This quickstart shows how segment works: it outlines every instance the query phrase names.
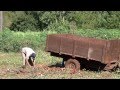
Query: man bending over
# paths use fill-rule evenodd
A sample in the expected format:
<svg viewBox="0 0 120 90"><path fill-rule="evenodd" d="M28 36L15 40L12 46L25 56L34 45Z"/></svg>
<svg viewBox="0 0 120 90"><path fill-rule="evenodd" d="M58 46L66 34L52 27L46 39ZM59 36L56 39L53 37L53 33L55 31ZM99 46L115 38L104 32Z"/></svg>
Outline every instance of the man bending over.
<svg viewBox="0 0 120 90"><path fill-rule="evenodd" d="M31 66L35 66L35 60L36 54L34 50L28 47L23 47L21 52L22 54L23 62L23 66L25 69L26 65L27 65L31 67Z"/></svg>

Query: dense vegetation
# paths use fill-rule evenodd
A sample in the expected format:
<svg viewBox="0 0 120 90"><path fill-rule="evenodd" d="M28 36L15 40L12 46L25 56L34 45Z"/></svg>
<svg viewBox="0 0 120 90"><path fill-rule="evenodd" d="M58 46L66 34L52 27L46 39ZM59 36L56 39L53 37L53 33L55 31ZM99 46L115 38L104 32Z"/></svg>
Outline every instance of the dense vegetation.
<svg viewBox="0 0 120 90"><path fill-rule="evenodd" d="M46 38L47 34L58 33L67 33L76 34L82 36L99 38L106 39L111 39L120 38L120 12L118 11L4 11L4 29L1 33L0 31L0 51L10 52L8 51L16 52L20 51L20 48L24 46L28 46L33 48L37 50L40 49L44 49L45 45Z"/></svg>
<svg viewBox="0 0 120 90"><path fill-rule="evenodd" d="M28 46L36 50L44 50L45 47L46 37L48 34L58 33L54 31L49 31L33 32L15 32L8 29L6 29L2 32L0 32L0 37L1 35L0 42L0 51L10 52L9 51L15 52L19 52L22 47L27 46ZM95 30L85 29L87 30L81 29L79 29L74 32L77 36L78 35L86 37L91 37L105 39L114 39L118 38L119 40L120 36L120 30L116 29L105 29Z"/></svg>
<svg viewBox="0 0 120 90"><path fill-rule="evenodd" d="M65 29L69 29L72 24L76 25L76 28L89 29L96 29L100 28L113 29L119 29L120 27L120 11L11 11L7 11L5 12L4 13L4 27L7 27L14 31L41 31L47 28L50 29L55 29L55 30L60 32L60 30Z"/></svg>

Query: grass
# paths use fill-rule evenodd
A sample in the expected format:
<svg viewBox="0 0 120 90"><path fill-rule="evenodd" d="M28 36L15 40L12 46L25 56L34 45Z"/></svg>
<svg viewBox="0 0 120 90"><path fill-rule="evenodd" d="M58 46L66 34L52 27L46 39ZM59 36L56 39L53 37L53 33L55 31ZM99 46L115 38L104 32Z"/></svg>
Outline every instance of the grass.
<svg viewBox="0 0 120 90"><path fill-rule="evenodd" d="M54 66L58 63L61 63L62 60L63 59L51 56L50 57L50 53L44 51L46 36L49 34L57 33L58 32L48 31L45 31L41 32L24 32L26 33L20 32L12 32L14 38L12 39L12 35L11 38L13 41L10 45L11 46L12 44L16 46L19 46L14 49L22 47L18 45L25 44L24 43L24 41L31 41L30 45L32 45L32 47L41 47L36 49L37 55L36 59L37 67L34 69L27 68L25 71L25 73L20 72L22 64L22 59L21 54L20 52L14 53L16 52L3 53L5 52L0 52L0 78L3 79L120 79L120 75L119 70L115 72L111 72L99 71L98 72L92 71L83 70L78 72L74 74L71 73L69 69L62 68L58 67L49 67L49 66L54 65ZM91 37L105 39L120 39L120 30L114 29L104 30L106 29L93 30L89 30L77 29L79 30L75 31L75 34L86 37ZM3 44L3 45L6 49L6 47L14 51L12 47L10 47L7 44L11 43L9 42L5 42L6 44L7 45ZM10 41L9 37L5 37L6 40ZM34 43L36 44L31 44ZM7 36L6 34L5 36ZM9 32L8 33L9 35ZM22 44L19 44L20 43ZM36 45L38 46L35 46Z"/></svg>
<svg viewBox="0 0 120 90"><path fill-rule="evenodd" d="M15 32L11 31L8 29L7 29L2 32L0 32L0 36L3 36L1 37L0 38L0 51L11 52L9 51L16 52L20 51L21 48L27 46L37 50L38 49L44 49L45 47L46 38L48 34L55 34L59 32L53 31L52 30L50 31L33 32L30 32L32 31L26 32ZM86 30L82 29L79 29L75 31L74 34L85 37L90 37L104 39L120 39L120 30L118 29L100 29L96 30L84 29Z"/></svg>
<svg viewBox="0 0 120 90"><path fill-rule="evenodd" d="M120 30L118 29L102 29L94 30L88 29L82 30L84 29L78 29L75 33L75 34L85 37L91 37L101 39L109 39L107 40L116 39L120 39Z"/></svg>
<svg viewBox="0 0 120 90"><path fill-rule="evenodd" d="M37 65L36 68L38 65L38 68L34 69L28 68L24 69L27 71L24 73L20 73L17 71L21 70L22 62L21 54L19 53L0 53L0 58L1 56L0 63L0 78L3 79L120 79L120 73L116 71L117 72L94 71L81 70L74 74L70 73L69 69L62 68L58 67L50 67L48 66L55 65L57 63L61 63L62 59L60 58L55 57L51 56L50 57L50 53L40 50L38 52L37 50L36 65Z"/></svg>

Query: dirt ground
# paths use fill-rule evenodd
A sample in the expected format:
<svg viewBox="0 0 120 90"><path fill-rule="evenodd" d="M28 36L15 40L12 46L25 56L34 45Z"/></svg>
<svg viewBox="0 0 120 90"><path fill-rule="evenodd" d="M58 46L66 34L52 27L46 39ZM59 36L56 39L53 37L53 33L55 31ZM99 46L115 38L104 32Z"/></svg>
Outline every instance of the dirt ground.
<svg viewBox="0 0 120 90"><path fill-rule="evenodd" d="M34 68L32 67L27 67L25 68L21 67L14 69L7 69L7 70L3 68L4 69L0 69L3 71L0 72L0 76L4 76L3 78L19 78L23 79L21 78L25 79L23 78L27 79L27 78L29 79L40 78L44 76L46 76L45 79L49 79L62 78L73 78L71 77L70 76L70 75L78 73L79 72L74 71L76 70L71 70L60 66L60 64L53 65L49 66L40 64L37 64ZM8 76L5 76L6 74ZM82 75L82 72L81 73ZM9 76L11 77L8 77Z"/></svg>
<svg viewBox="0 0 120 90"><path fill-rule="evenodd" d="M19 69L13 70L14 73L19 74L24 74L33 73L37 75L44 75L45 73L56 72L66 71L67 69L64 67L53 65L49 66L40 64L38 64L34 67L28 67L24 68L20 67ZM73 71L69 72L71 75L72 72ZM73 73L75 73L74 71Z"/></svg>
<svg viewBox="0 0 120 90"><path fill-rule="evenodd" d="M73 70L68 69L60 66L59 64L55 65L48 66L46 65L38 64L33 68L34 67L30 68L30 67L25 68L19 67L15 69L8 69L6 70L5 68L1 69L0 74L0 78L11 79L95 79L93 78L98 79L103 79L120 78L120 73L115 74L117 73L105 72L97 72L89 71L81 70L77 72Z"/></svg>

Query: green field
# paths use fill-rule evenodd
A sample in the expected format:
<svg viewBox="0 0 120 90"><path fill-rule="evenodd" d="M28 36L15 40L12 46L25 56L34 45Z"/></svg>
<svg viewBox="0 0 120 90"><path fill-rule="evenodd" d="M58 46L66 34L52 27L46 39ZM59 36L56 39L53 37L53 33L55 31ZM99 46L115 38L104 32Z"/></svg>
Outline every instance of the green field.
<svg viewBox="0 0 120 90"><path fill-rule="evenodd" d="M114 72L102 71L93 71L81 70L76 73L71 73L69 69L62 68L58 67L55 67L56 63L61 63L62 59L60 58L50 56L50 54L44 51L39 51L38 53L37 51L36 65L37 65L35 69L27 68L26 67L25 72L18 72L23 69L21 68L22 64L22 60L21 55L20 53L0 53L0 78L3 79L120 79L120 75L119 70ZM51 66L53 65L53 67L49 67Z"/></svg>
<svg viewBox="0 0 120 90"><path fill-rule="evenodd" d="M60 64L62 60L63 59L51 56L50 57L50 53L44 51L45 47L46 36L49 34L58 33L53 31L34 32L24 32L26 33L20 32L16 32L6 31L8 32L4 32L0 33L2 37L2 39L0 39L2 43L0 47L0 78L3 79L43 79L120 79L120 74L119 70L115 71L116 72L100 71L93 71L83 70L76 72L78 73L73 73L68 69L57 67L56 64ZM120 37L120 30L113 30L115 29L107 30L102 29L98 30L84 30L80 29L74 32L74 34L75 34L86 37L91 37L105 39L119 39ZM20 51L21 47L26 46L24 45L34 48L37 54L36 61L36 65L37 65L35 69L29 68L25 69L25 71L23 72L19 72L23 69L21 68L22 64L22 59ZM11 35L8 35L9 34Z"/></svg>

